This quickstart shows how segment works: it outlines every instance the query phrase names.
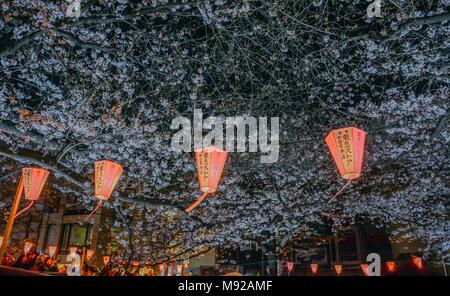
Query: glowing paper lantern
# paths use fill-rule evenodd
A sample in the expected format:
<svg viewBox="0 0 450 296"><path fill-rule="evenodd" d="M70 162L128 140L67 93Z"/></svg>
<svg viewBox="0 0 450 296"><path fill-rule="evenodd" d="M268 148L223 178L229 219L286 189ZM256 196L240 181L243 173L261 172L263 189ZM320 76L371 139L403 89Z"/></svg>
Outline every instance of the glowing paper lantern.
<svg viewBox="0 0 450 296"><path fill-rule="evenodd" d="M213 146L211 146L201 149L197 149L195 152L200 189L203 194L197 201L187 208L184 211L189 212L200 204L206 196L208 194L214 193L217 189L218 185L227 157L227 151L217 148Z"/></svg>
<svg viewBox="0 0 450 296"><path fill-rule="evenodd" d="M181 275L182 274L183 266L182 264L178 264L177 267L177 274Z"/></svg>
<svg viewBox="0 0 450 296"><path fill-rule="evenodd" d="M364 149L366 133L359 129L352 127L332 130L327 136L325 140L335 162L340 174L344 179L349 180L344 186L330 201L334 200L350 183L353 180L357 178L361 175L362 166Z"/></svg>
<svg viewBox="0 0 450 296"><path fill-rule="evenodd" d="M53 258L56 253L57 249L57 246L49 246L48 248L49 256Z"/></svg>
<svg viewBox="0 0 450 296"><path fill-rule="evenodd" d="M24 192L25 199L32 201L38 200L49 174L47 170L39 168L23 168L22 171L23 180Z"/></svg>
<svg viewBox="0 0 450 296"><path fill-rule="evenodd" d="M33 248L34 244L30 242L25 242L24 245L24 254L27 255L29 251Z"/></svg>
<svg viewBox="0 0 450 296"><path fill-rule="evenodd" d="M396 271L396 265L394 261L389 261L387 262L386 263L386 267L388 271L388 272L392 273Z"/></svg>
<svg viewBox="0 0 450 296"><path fill-rule="evenodd" d="M338 276L342 273L342 266L341 264L337 264L335 265L334 266L335 270Z"/></svg>
<svg viewBox="0 0 450 296"><path fill-rule="evenodd" d="M414 266L419 270L423 270L423 262L421 258L417 256L412 255L412 261Z"/></svg>
<svg viewBox="0 0 450 296"><path fill-rule="evenodd" d="M95 174L94 179L95 183L94 186L94 190L95 198L100 201L97 206L93 210L85 219L84 222L88 221L91 217L98 209L101 205L103 201L105 201L109 199L119 179L123 172L123 169L121 165L108 160L103 160L94 162L94 168Z"/></svg>
<svg viewBox="0 0 450 296"><path fill-rule="evenodd" d="M318 264L311 264L311 270L313 275L316 275L318 270Z"/></svg>
<svg viewBox="0 0 450 296"><path fill-rule="evenodd" d="M360 264L360 266L365 276L368 276L368 268L369 268L368 264Z"/></svg>
<svg viewBox="0 0 450 296"><path fill-rule="evenodd" d="M287 262L287 268L289 273L293 270L294 264L294 262Z"/></svg>
<svg viewBox="0 0 450 296"><path fill-rule="evenodd" d="M119 178L123 174L123 169L121 165L108 160L104 160L100 161L95 161L95 195L96 199L101 200L108 200L110 197L117 183Z"/></svg>
<svg viewBox="0 0 450 296"><path fill-rule="evenodd" d="M103 262L106 267L109 263L111 258L111 257L106 255L104 256L103 257Z"/></svg>
<svg viewBox="0 0 450 296"><path fill-rule="evenodd" d="M22 170L23 188L25 199L29 200L30 202L26 207L17 213L16 212L15 219L33 206L34 202L38 200L49 174L47 170L39 168L23 168Z"/></svg>
<svg viewBox="0 0 450 296"><path fill-rule="evenodd" d="M89 260L91 260L94 254L94 250L88 249L86 252L86 258Z"/></svg>

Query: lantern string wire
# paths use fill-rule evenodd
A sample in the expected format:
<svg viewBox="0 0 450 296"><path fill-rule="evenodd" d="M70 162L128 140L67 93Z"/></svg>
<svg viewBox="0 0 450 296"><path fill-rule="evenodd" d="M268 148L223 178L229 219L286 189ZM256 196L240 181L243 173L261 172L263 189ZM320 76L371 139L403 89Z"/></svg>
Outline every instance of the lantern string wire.
<svg viewBox="0 0 450 296"><path fill-rule="evenodd" d="M204 199L208 193L209 192L205 192L199 199L190 206L184 210L186 211L184 212L189 213L191 211L201 203Z"/></svg>
<svg viewBox="0 0 450 296"><path fill-rule="evenodd" d="M351 180L349 180L334 196L328 201L328 205L330 203L346 189L351 182Z"/></svg>
<svg viewBox="0 0 450 296"><path fill-rule="evenodd" d="M16 218L25 212L29 209L31 208L34 203L34 201L31 201L27 206L16 214L14 218Z"/></svg>
<svg viewBox="0 0 450 296"><path fill-rule="evenodd" d="M88 221L92 216L100 207L102 204L103 200L100 200L100 202L98 204L90 214L85 218L84 223Z"/></svg>

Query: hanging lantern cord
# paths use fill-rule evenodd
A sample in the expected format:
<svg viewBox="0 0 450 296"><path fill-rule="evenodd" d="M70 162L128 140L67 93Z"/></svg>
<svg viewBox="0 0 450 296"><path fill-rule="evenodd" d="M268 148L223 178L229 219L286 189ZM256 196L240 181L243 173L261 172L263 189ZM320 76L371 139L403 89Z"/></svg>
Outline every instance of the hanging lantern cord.
<svg viewBox="0 0 450 296"><path fill-rule="evenodd" d="M186 213L189 213L191 211L201 203L204 199L208 193L209 192L205 192L199 199L187 208L185 210Z"/></svg>
<svg viewBox="0 0 450 296"><path fill-rule="evenodd" d="M83 223L86 223L92 216L100 207L102 204L103 200L100 200L100 201L96 207L94 209L85 219Z"/></svg>
<svg viewBox="0 0 450 296"><path fill-rule="evenodd" d="M31 208L34 203L34 201L32 201L27 205L29 206L27 206L16 214L15 217L16 218L25 212L29 209Z"/></svg>
<svg viewBox="0 0 450 296"><path fill-rule="evenodd" d="M350 184L351 180L350 180L334 195L328 202L328 204L332 202L332 201L336 199L336 197L340 195L348 186Z"/></svg>

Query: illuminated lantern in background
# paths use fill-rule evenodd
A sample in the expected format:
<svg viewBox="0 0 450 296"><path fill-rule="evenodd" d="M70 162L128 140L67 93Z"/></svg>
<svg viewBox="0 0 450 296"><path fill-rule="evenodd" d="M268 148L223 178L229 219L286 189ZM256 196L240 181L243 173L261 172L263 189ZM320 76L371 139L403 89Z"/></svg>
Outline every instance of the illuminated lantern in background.
<svg viewBox="0 0 450 296"><path fill-rule="evenodd" d="M94 250L88 249L86 252L86 258L89 260L91 260L94 254Z"/></svg>
<svg viewBox="0 0 450 296"><path fill-rule="evenodd" d="M53 258L56 253L57 249L57 246L49 246L48 248L49 256Z"/></svg>
<svg viewBox="0 0 450 296"><path fill-rule="evenodd" d="M423 262L421 258L417 256L412 255L412 261L414 266L419 270L423 270Z"/></svg>
<svg viewBox="0 0 450 296"><path fill-rule="evenodd" d="M160 276L164 276L165 274L165 264L159 264Z"/></svg>
<svg viewBox="0 0 450 296"><path fill-rule="evenodd" d="M318 264L311 264L311 270L313 275L316 275L318 270Z"/></svg>
<svg viewBox="0 0 450 296"><path fill-rule="evenodd" d="M75 257L77 255L77 251L78 251L77 247L70 247L69 250L69 254L71 257Z"/></svg>
<svg viewBox="0 0 450 296"><path fill-rule="evenodd" d="M183 262L183 269L188 269L189 267L189 259L185 260Z"/></svg>
<svg viewBox="0 0 450 296"><path fill-rule="evenodd" d="M3 236L0 236L0 245L2 245L3 241Z"/></svg>
<svg viewBox="0 0 450 296"><path fill-rule="evenodd" d="M25 255L29 253L27 252L31 252L29 251L33 248L34 244L30 242L25 242L24 244L24 248L23 250Z"/></svg>
<svg viewBox="0 0 450 296"><path fill-rule="evenodd" d="M199 205L203 200L207 194L213 194L217 189L218 185L227 157L227 151L217 148L213 146L211 146L201 149L197 149L195 152L200 189L203 194L197 201L187 208L184 211L189 212Z"/></svg>
<svg viewBox="0 0 450 296"><path fill-rule="evenodd" d="M29 209L30 209L34 202L38 200L49 174L47 170L39 168L22 168L23 189L25 198L31 202L27 206L16 214L15 217L16 218L22 214Z"/></svg>
<svg viewBox="0 0 450 296"><path fill-rule="evenodd" d="M367 276L368 276L368 268L369 268L368 264L360 264L360 266L362 270L364 275Z"/></svg>
<svg viewBox="0 0 450 296"><path fill-rule="evenodd" d="M340 275L342 272L342 266L341 264L337 264L335 265L334 266L335 270L338 276L340 276Z"/></svg>
<svg viewBox="0 0 450 296"><path fill-rule="evenodd" d="M103 262L106 267L109 263L111 258L111 257L106 255L104 256L103 257Z"/></svg>
<svg viewBox="0 0 450 296"><path fill-rule="evenodd" d="M396 265L394 261L389 261L387 262L386 263L386 268L388 271L388 272L392 273L396 271Z"/></svg>
<svg viewBox="0 0 450 296"><path fill-rule="evenodd" d="M292 272L294 266L294 262L287 262L288 275L289 274L290 276L291 270Z"/></svg>
<svg viewBox="0 0 450 296"><path fill-rule="evenodd" d="M94 191L95 197L99 202L92 212L85 218L84 222L88 221L91 217L98 209L101 205L103 201L105 201L109 199L119 179L123 172L123 169L121 165L108 160L103 160L94 162L95 170L94 182L95 181L94 187Z"/></svg>
<svg viewBox="0 0 450 296"><path fill-rule="evenodd" d="M332 130L327 136L325 140L335 162L341 176L348 181L343 187L329 202L333 200L349 185L351 181L357 178L361 175L362 166L364 149L366 133L359 129L352 127Z"/></svg>
<svg viewBox="0 0 450 296"><path fill-rule="evenodd" d="M183 265L182 264L178 264L177 267L177 273L178 275L182 275L183 267Z"/></svg>

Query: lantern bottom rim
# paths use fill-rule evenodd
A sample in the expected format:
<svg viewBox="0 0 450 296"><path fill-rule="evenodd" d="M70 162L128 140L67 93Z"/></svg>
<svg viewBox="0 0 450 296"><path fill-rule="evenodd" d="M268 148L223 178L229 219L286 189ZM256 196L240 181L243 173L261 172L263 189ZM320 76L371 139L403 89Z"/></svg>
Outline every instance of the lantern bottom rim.
<svg viewBox="0 0 450 296"><path fill-rule="evenodd" d="M349 180L352 180L357 178L360 177L361 174L359 173L351 172L353 173L348 173L343 175L342 178Z"/></svg>

